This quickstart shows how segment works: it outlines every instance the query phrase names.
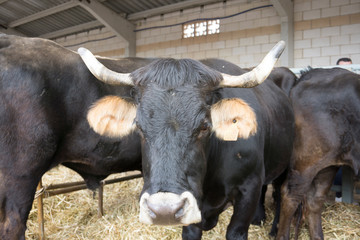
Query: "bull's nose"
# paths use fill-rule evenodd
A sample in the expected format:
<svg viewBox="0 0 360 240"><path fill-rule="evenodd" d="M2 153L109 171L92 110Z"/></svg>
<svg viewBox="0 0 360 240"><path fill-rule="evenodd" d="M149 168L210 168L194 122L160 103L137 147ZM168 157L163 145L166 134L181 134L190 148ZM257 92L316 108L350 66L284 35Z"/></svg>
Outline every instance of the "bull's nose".
<svg viewBox="0 0 360 240"><path fill-rule="evenodd" d="M150 198L146 203L149 210L149 214L155 224L166 225L177 223L178 223L184 212L184 208L186 201L186 199L179 199L176 201L158 201Z"/></svg>
<svg viewBox="0 0 360 240"><path fill-rule="evenodd" d="M140 197L140 211L139 220L144 223L148 224L165 225L188 225L192 223L196 223L201 221L201 213L197 205L197 202L193 195L189 192L185 192L180 195L168 192L159 192L151 195L146 192Z"/></svg>

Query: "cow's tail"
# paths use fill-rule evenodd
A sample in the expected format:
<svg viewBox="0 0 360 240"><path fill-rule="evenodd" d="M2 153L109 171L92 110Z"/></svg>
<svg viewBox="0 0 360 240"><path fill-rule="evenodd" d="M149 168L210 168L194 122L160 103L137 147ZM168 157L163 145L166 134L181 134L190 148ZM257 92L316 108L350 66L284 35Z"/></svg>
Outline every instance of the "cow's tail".
<svg viewBox="0 0 360 240"><path fill-rule="evenodd" d="M294 239L297 240L298 238L300 227L304 218L304 209L303 209L305 205L303 201L301 201L300 204L299 204L294 216L295 234Z"/></svg>

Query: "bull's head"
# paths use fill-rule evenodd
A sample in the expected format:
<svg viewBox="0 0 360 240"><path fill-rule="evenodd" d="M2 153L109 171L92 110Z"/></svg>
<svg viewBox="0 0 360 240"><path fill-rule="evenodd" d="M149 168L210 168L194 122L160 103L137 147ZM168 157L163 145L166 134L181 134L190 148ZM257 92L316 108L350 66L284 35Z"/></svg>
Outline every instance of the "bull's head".
<svg viewBox="0 0 360 240"><path fill-rule="evenodd" d="M134 85L135 95L133 99L125 99L115 96L108 96L95 103L88 113L88 122L95 132L112 137L122 137L138 129L142 139L142 146L144 186L140 201L140 221L150 224L182 224L186 225L202 221L199 207L201 203L203 181L206 171L206 156L208 141L212 132L220 139L228 141L233 141L239 138L247 138L256 133L257 128L256 115L249 105L240 99L221 99L216 93L216 89L228 87L254 87L263 82L268 76L285 47L285 43L281 41L269 52L261 63L250 72L237 76L222 74L209 68L197 61L188 59L179 60L169 59L160 59L130 74L116 73L103 66L88 50L81 48L77 50L87 66L94 76L105 83L114 84Z"/></svg>

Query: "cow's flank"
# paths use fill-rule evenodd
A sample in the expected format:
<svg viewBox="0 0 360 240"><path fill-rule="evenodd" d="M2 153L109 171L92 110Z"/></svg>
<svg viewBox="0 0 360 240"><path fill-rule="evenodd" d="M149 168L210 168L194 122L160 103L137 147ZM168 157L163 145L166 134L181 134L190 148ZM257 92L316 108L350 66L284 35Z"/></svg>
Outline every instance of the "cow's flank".
<svg viewBox="0 0 360 240"><path fill-rule="evenodd" d="M211 108L211 117L213 126L213 130L218 138L227 141L235 141L239 138L246 139L255 134L257 130L257 124L256 115L251 107L245 102L243 100L234 98L235 99L225 99L215 104Z"/></svg>
<svg viewBox="0 0 360 240"><path fill-rule="evenodd" d="M110 137L123 137L131 133L135 128L134 120L136 115L136 106L133 104L119 97L115 96L107 96L97 101L90 109L87 116L87 119L90 125L96 133Z"/></svg>

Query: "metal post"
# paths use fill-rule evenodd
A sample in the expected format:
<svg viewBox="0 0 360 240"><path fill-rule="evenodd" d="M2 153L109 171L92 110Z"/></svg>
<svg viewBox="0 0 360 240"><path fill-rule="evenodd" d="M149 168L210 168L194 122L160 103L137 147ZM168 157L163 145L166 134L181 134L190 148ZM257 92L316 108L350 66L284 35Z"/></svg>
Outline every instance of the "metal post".
<svg viewBox="0 0 360 240"><path fill-rule="evenodd" d="M353 198L354 180L354 172L351 167L347 166L343 166L342 173L342 202L347 203L351 203L353 202Z"/></svg>
<svg viewBox="0 0 360 240"><path fill-rule="evenodd" d="M98 192L99 192L98 195L98 216L100 219L103 215L103 190L105 183L104 181L100 181L100 186Z"/></svg>
<svg viewBox="0 0 360 240"><path fill-rule="evenodd" d="M40 240L45 240L44 220L43 205L43 196L42 194L37 198L38 220L39 228ZM42 181L41 178L37 187L37 191L41 190L42 188Z"/></svg>

